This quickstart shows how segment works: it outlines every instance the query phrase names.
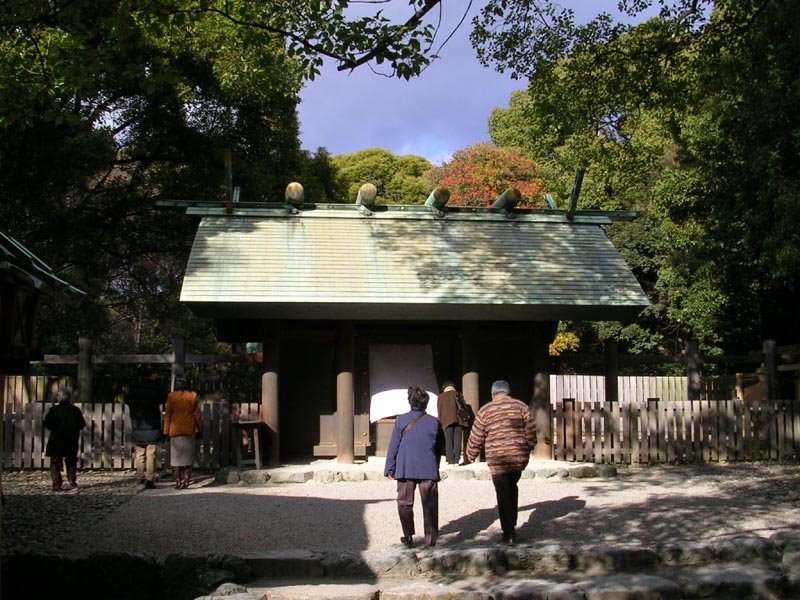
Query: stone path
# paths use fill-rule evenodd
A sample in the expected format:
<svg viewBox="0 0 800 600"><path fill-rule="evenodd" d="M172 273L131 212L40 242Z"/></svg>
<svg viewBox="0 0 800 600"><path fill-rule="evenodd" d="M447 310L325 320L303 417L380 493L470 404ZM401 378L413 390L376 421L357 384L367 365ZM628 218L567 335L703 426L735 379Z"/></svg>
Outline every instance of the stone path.
<svg viewBox="0 0 800 600"><path fill-rule="evenodd" d="M684 466L599 471L592 465L532 464L520 486L528 502L521 545L510 547L497 545L490 484L483 464L446 470L441 495L447 503L462 497L465 506L442 506L444 543L433 549L403 549L397 542L393 489L375 462L347 466L323 461L264 471L199 473L196 488L179 492L163 481L157 491L137 493L132 472L82 472L78 491L51 493L45 472L4 473L2 596L7 598L56 596L72 583L82 589L84 598L255 598L309 599L338 598L400 599L507 598L607 600L731 598L800 599L800 465L755 464ZM348 507L365 538L346 534L341 524L330 531L321 529L328 521L338 521L341 507ZM222 523L228 513L252 516ZM145 508L162 517L137 518ZM139 550L157 546L164 549L154 554ZM281 519L301 520L287 529ZM263 528L275 524L271 538ZM177 516L181 528L170 529Z"/></svg>

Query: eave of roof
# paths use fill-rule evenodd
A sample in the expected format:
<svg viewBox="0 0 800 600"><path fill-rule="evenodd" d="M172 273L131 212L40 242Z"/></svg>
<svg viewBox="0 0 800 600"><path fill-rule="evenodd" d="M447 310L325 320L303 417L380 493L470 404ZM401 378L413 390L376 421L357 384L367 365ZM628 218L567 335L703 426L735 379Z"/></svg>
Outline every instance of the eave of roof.
<svg viewBox="0 0 800 600"><path fill-rule="evenodd" d="M3 279L16 285L28 288L38 293L51 294L62 294L71 304L78 305L86 294L82 291L55 275L51 267L31 252L22 244L10 235L0 231L0 273Z"/></svg>

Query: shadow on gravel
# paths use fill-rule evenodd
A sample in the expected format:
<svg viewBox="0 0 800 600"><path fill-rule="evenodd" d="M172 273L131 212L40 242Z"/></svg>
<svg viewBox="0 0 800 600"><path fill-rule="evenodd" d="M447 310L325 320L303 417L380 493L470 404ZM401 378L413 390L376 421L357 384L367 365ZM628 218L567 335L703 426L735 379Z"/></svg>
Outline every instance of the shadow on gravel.
<svg viewBox="0 0 800 600"><path fill-rule="evenodd" d="M681 473L680 468L652 471L653 482L658 484L655 493L636 493L637 501L615 502L609 507L585 506L585 502L576 496L538 506L522 529L528 534L524 539L544 543L569 543L574 540L588 540L600 544L610 543L652 545L676 541L710 541L714 539L753 535L768 537L780 531L800 530L798 511L800 507L800 479L793 473L779 475L767 473L755 478L752 473L740 480L736 477L745 473L748 468L705 467ZM613 483L616 493L645 492L647 480L638 477L628 480L623 476ZM608 487L589 485L582 490L588 497L608 494ZM707 491L710 483L713 492L692 493L693 485L702 481ZM557 506L565 500L569 505Z"/></svg>
<svg viewBox="0 0 800 600"><path fill-rule="evenodd" d="M313 497L289 495L273 496L225 492L216 490L212 492L141 493L130 499L124 510L111 514L65 548L67 552L83 553L88 548L107 551L126 549L160 557L176 552L188 552L245 555L262 554L277 548L312 549L316 551L336 550L341 547L342 536L347 536L349 547L366 549L369 544L363 513L371 501L353 500L334 500Z"/></svg>

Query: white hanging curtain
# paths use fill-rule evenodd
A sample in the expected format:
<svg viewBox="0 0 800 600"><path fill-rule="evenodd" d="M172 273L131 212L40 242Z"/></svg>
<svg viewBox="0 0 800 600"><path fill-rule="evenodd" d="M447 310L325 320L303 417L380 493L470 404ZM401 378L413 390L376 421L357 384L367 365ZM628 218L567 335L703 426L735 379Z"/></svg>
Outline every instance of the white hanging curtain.
<svg viewBox="0 0 800 600"><path fill-rule="evenodd" d="M415 386L425 389L430 397L426 412L434 416L438 415L437 407L438 385L433 366L433 354L431 345L427 344L418 345L410 344L371 344L369 352L370 389L371 393L370 416L371 422L405 413L410 410L407 393L408 387Z"/></svg>

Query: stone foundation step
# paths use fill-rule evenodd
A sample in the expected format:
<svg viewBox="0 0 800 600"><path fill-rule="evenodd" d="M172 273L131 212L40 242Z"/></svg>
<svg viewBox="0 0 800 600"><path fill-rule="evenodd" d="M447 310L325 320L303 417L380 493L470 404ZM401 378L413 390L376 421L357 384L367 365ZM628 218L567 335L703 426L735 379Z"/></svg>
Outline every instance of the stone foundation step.
<svg viewBox="0 0 800 600"><path fill-rule="evenodd" d="M407 549L393 548L355 553L315 552L301 550L268 552L257 556L240 556L243 566L253 577L310 579L322 577L344 579L495 576L522 574L532 577L584 574L588 576L609 575L616 573L646 572L658 569L733 564L765 566L800 575L800 535L793 537L764 538L753 536L735 538L714 542L673 542L650 547L634 545L610 545L576 546L523 544L510 547L504 545L421 548Z"/></svg>
<svg viewBox="0 0 800 600"><path fill-rule="evenodd" d="M766 568L738 565L738 566L667 569L663 572L614 574L567 581L544 578L480 577L417 579L340 580L328 578L316 580L270 579L259 580L243 585L225 583L211 594L196 600L497 600L774 600L786 600L800 597L792 593L785 574Z"/></svg>

